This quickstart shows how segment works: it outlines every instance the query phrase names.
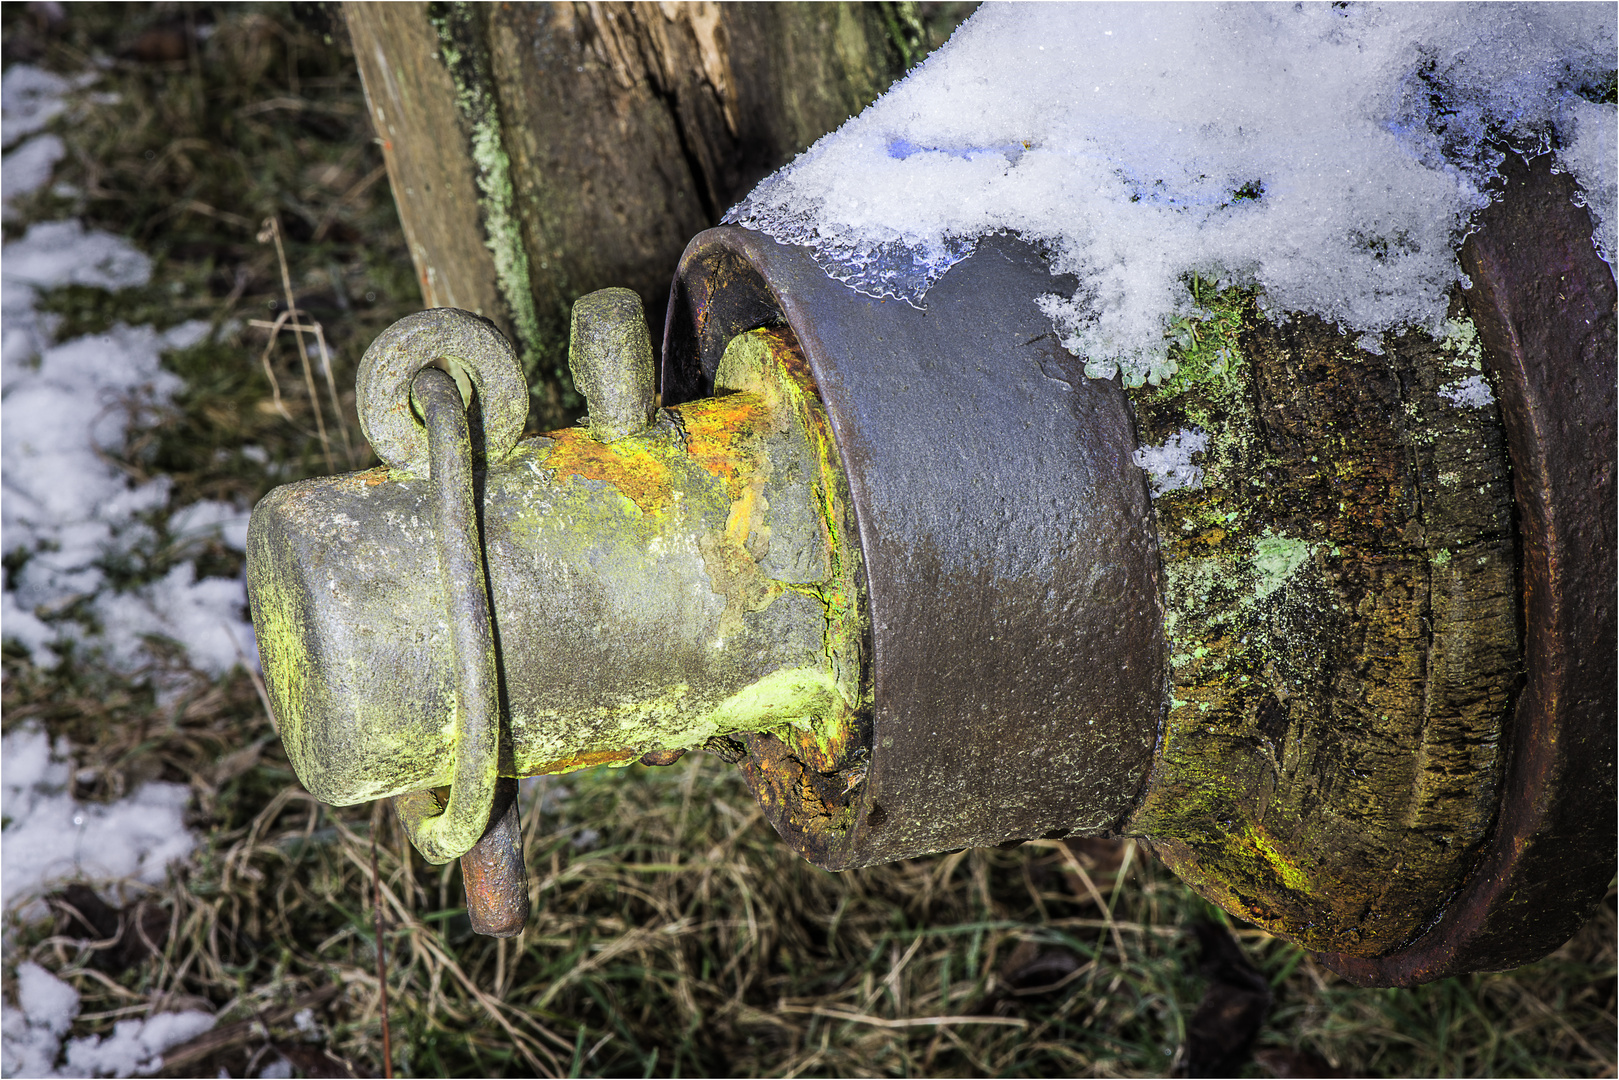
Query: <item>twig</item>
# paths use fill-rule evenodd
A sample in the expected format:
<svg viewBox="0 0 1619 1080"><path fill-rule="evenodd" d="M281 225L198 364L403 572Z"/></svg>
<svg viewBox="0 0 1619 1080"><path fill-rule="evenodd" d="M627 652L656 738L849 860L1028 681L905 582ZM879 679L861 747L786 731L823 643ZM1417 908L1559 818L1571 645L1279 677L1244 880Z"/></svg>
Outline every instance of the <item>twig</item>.
<svg viewBox="0 0 1619 1080"><path fill-rule="evenodd" d="M308 317L308 313L296 308L289 308L272 321L253 319L248 320L249 327L265 329L270 332L270 339L261 360L271 382L276 409L290 422L294 421L281 403L278 384L269 360L277 335L291 321L290 329L299 334L314 333L320 354L322 372L343 441L345 453L351 468L357 468L358 464L350 434L339 399L329 351L321 323L311 318L307 325L299 320ZM316 402L316 409L318 418L320 408ZM294 422L302 431L308 432Z"/></svg>
<svg viewBox="0 0 1619 1080"><path fill-rule="evenodd" d="M279 386L279 381L270 362L270 357L274 349L279 331L290 316L291 312L284 312L268 327L270 331L266 347L261 356L261 363L271 384L273 407L288 422L298 426L283 402ZM249 325L258 326L265 325L259 320L251 320Z"/></svg>
<svg viewBox="0 0 1619 1080"><path fill-rule="evenodd" d="M381 164L354 184L337 199L331 203L323 214L320 222L314 232L312 239L316 242L322 241L335 221L338 211L345 205L355 199L385 174L386 166Z"/></svg>
<svg viewBox="0 0 1619 1080"><path fill-rule="evenodd" d="M311 319L312 328L314 332L321 359L322 372L328 388L330 399L343 441L345 454L352 469L358 467L348 427L338 396L330 355L321 324Z"/></svg>
<svg viewBox="0 0 1619 1080"><path fill-rule="evenodd" d="M1104 937L1110 933L1114 941L1120 964L1125 964L1127 955L1121 932L1112 915L1112 902L1104 900L1095 884L1071 848L1063 841L1042 841L1040 846L1049 846L1059 851L1069 866L1078 876L1085 889L1102 912L1104 925L1103 933ZM1127 862L1118 870L1118 876L1122 878ZM1113 896L1117 898L1117 888Z"/></svg>
<svg viewBox="0 0 1619 1080"><path fill-rule="evenodd" d="M383 936L382 895L377 856L376 828L374 824L371 833L371 864L375 935L380 1003L383 1077L392 1080L391 1045L387 991L385 948Z"/></svg>
<svg viewBox="0 0 1619 1080"><path fill-rule="evenodd" d="M172 1073L222 1051L262 1038L267 1038L271 1026L285 1023L305 1008L313 1009L325 1004L342 991L340 986L333 984L301 995L286 1005L265 1010L253 1018L213 1029L163 1054L163 1068Z"/></svg>
<svg viewBox="0 0 1619 1080"><path fill-rule="evenodd" d="M148 233L157 225L171 218L188 212L211 218L245 230L251 230L252 226L251 220L236 214L218 209L193 197L175 202L160 214L153 218L145 227Z"/></svg>
<svg viewBox="0 0 1619 1080"><path fill-rule="evenodd" d="M316 422L318 437L322 445L328 471L333 473L337 471L316 388L308 349L301 332L305 328L298 322L295 299L290 279L290 273L284 251L278 217L273 216L266 219L259 235L260 243L268 239L273 241L276 249L283 284L287 313L292 319L296 342L302 364L305 380Z"/></svg>
<svg viewBox="0 0 1619 1080"><path fill-rule="evenodd" d="M965 1024L1005 1026L1027 1029L1029 1021L1019 1018L963 1015L890 1019L818 1006L798 1006L781 1004L776 1011L780 1013L799 1013L890 1029L900 1029Z"/></svg>

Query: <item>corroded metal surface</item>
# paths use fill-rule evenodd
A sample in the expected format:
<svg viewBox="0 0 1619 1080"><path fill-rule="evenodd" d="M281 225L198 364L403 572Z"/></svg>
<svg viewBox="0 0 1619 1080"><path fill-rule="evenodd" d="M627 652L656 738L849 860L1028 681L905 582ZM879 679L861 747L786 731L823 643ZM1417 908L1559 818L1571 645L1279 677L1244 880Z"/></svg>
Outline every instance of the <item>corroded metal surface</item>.
<svg viewBox="0 0 1619 1080"><path fill-rule="evenodd" d="M568 361L576 389L586 397L590 412L588 422L593 437L605 444L645 429L654 413L655 373L652 350L640 297L626 288L609 288L588 294L573 305Z"/></svg>
<svg viewBox="0 0 1619 1080"><path fill-rule="evenodd" d="M475 476L502 692L501 776L558 772L698 746L717 735L770 728L831 747L850 745L862 690L860 608L852 567L840 554L842 488L822 433L806 422L807 394L792 367L763 363L775 354L747 339L737 341L723 394L662 412L642 430L605 444L580 427L525 441ZM269 494L255 510L249 529L250 594L270 696L292 764L307 787L326 802L344 804L450 785L455 779L456 655L446 617L452 583L432 567L435 533L431 482L386 468L288 485Z"/></svg>
<svg viewBox="0 0 1619 1080"><path fill-rule="evenodd" d="M404 812L400 816L412 843L430 863L441 864L466 854L484 833L492 811L499 760L500 713L498 695L498 670L474 495L466 403L451 376L440 369L424 368L412 380L412 400L422 415L429 446L432 528L438 575L444 587L445 608L440 613L449 632L453 663L453 777L449 798L442 812ZM419 792L403 798L422 800L429 796Z"/></svg>
<svg viewBox="0 0 1619 1080"><path fill-rule="evenodd" d="M806 252L733 227L704 232L687 248L670 298L659 410L650 412L646 342L585 318L576 345L591 424L515 444L505 407L472 411L487 463L474 477L501 685L498 801L462 863L479 932L517 933L527 912L512 777L603 764L666 764L699 746L738 765L773 827L814 863L832 870L1005 840L1126 831L1144 836L1203 895L1313 949L1355 982L1402 985L1535 959L1568 937L1614 873L1615 288L1566 177L1509 168L1507 191L1463 252L1474 288L1453 304L1450 337L1402 336L1369 357L1324 325L1246 319L1230 366L1191 371L1129 403L1117 382L1087 379L1032 301L1059 285L1027 245L992 237L932 289L926 310L861 295L828 278ZM278 488L255 511L249 537L250 592L272 704L301 780L337 804L392 795L414 837L470 782L458 768L457 652L446 619L451 573L422 572L436 532L418 414L396 400L422 358L399 354L370 391L393 408L376 426L390 467ZM1137 414L1146 443L1193 424L1209 434L1206 489L1152 501L1134 462ZM498 398L464 354L441 344L429 350L474 403ZM388 331L381 356L411 336ZM511 353L482 350L503 371Z"/></svg>
<svg viewBox="0 0 1619 1080"><path fill-rule="evenodd" d="M1521 549L1525 681L1516 701L1501 808L1492 835L1471 876L1427 932L1407 947L1378 958L1330 955L1329 966L1361 985L1410 985L1468 971L1505 969L1538 958L1568 939L1603 895L1615 869L1615 517L1615 285L1613 273L1592 248L1590 214L1574 202L1576 188L1566 175L1550 173L1546 157L1529 166L1511 154L1503 168L1505 189L1464 245L1461 261L1474 286L1466 296L1498 385L1511 453Z"/></svg>
<svg viewBox="0 0 1619 1080"><path fill-rule="evenodd" d="M522 932L530 912L529 883L523 858L517 781L503 777L497 782L493 808L487 830L477 844L460 859L470 921L475 932L489 936L510 937Z"/></svg>
<svg viewBox="0 0 1619 1080"><path fill-rule="evenodd" d="M665 336L664 400L688 400L707 391L730 338L756 327L782 325L796 337L826 408L850 485L867 582L872 641L871 758L862 772L834 777L767 732L749 736L743 769L777 830L819 865L841 868L1005 840L1115 829L1141 789L1161 718L1165 672L1154 543L1145 484L1130 459L1136 445L1128 406L1117 384L1092 380L1055 339L1033 299L1056 287L1044 264L1023 243L993 238L934 287L923 310L855 293L827 277L806 253L744 230L721 227L694 238L677 274Z"/></svg>
<svg viewBox="0 0 1619 1080"><path fill-rule="evenodd" d="M369 345L356 377L356 404L363 432L379 458L394 470L426 479L429 467L427 433L411 406L411 382L424 366L439 365L455 379L464 401L477 403L471 415L474 455L498 462L512 449L521 434L528 407L528 393L522 370L506 340L489 320L452 308L439 308L412 314L391 325Z"/></svg>

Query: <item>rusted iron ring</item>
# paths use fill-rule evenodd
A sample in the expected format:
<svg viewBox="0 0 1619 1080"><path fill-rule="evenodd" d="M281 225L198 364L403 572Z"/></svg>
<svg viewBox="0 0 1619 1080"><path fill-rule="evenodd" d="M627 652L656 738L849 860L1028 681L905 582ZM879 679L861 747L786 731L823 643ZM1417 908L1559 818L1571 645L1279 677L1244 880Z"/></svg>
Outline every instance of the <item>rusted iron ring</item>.
<svg viewBox="0 0 1619 1080"><path fill-rule="evenodd" d="M459 390L448 372L424 367L412 381L412 394L425 419L431 460L433 527L454 654L455 710L454 773L448 802L440 813L431 792L411 792L396 799L396 808L415 846L429 862L441 864L466 854L480 840L490 819L498 777L500 720L497 665L480 533L473 501L474 491L466 409Z"/></svg>

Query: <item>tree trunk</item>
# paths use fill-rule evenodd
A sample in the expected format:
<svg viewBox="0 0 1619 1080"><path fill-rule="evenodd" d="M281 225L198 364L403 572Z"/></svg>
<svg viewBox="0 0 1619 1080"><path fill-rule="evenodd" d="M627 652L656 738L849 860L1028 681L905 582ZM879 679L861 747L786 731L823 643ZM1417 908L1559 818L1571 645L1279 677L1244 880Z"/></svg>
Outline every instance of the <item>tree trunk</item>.
<svg viewBox="0 0 1619 1080"><path fill-rule="evenodd" d="M659 341L672 273L689 237L710 226L758 181L865 106L966 16L973 4L930 5L925 26L915 4L391 4L345 3L350 33L426 305L463 307L493 319L518 347L533 387L532 423L558 427L579 411L566 363L570 310L576 297L606 286L630 287L643 297L654 341Z"/></svg>

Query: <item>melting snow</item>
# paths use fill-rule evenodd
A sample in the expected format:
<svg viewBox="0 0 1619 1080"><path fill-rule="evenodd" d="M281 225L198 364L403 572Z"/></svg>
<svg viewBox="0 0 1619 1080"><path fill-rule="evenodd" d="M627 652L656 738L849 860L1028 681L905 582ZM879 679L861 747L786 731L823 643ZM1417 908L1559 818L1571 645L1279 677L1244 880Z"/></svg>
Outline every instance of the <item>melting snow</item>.
<svg viewBox="0 0 1619 1080"><path fill-rule="evenodd" d="M14 199L39 189L48 181L56 165L65 155L65 146L59 136L48 134L30 140L5 157L0 167L0 188L4 193L5 202L3 212L4 219L9 221L17 216L11 204Z"/></svg>
<svg viewBox="0 0 1619 1080"><path fill-rule="evenodd" d="M179 643L194 668L216 676L256 654L241 580L196 577L195 565L181 561L159 580L119 593L108 584L108 561L147 557L164 539L156 526L165 522L170 540L216 535L239 550L245 545L246 514L225 503L203 502L169 511L170 487L166 477L132 485L104 454L121 450L131 424L168 405L183 383L161 365L162 352L194 346L210 333L206 323L190 322L167 330L119 325L104 333L57 342L55 320L35 307L41 291L69 284L111 290L147 284L151 260L123 239L69 220L34 224L0 253L0 549L23 558L0 595L3 636L22 645L40 666L53 667L67 643L99 656L118 671L136 675L151 662L144 641L154 635ZM182 784L148 783L112 804L84 804L71 797L69 745L23 725L0 741L0 805L5 821L0 853L0 907L8 917L32 919L45 912L39 895L66 878L121 883L161 884L170 861L188 856L197 842L182 820L191 792ZM36 964L17 965L18 1002L4 1005L1 1073L8 1076L146 1075L161 1068L163 1051L213 1027L214 1017L202 1012L168 1013L118 1023L110 1036L73 1039L61 1047L79 1011L78 992ZM15 215L14 199L45 186L66 149L58 135L38 133L67 108L64 95L94 78L69 79L16 64L0 80L6 155L0 164L7 221Z"/></svg>
<svg viewBox="0 0 1619 1080"><path fill-rule="evenodd" d="M0 110L3 114L3 131L0 135L0 141L8 149L23 138L39 131L67 108L66 94L94 82L98 75L91 72L72 79L25 64L17 64L8 69L0 81Z"/></svg>
<svg viewBox="0 0 1619 1080"><path fill-rule="evenodd" d="M1134 453L1134 463L1147 473L1152 486L1151 494L1154 499L1173 490L1201 488L1204 474L1202 467L1192 463L1191 456L1207 451L1208 436L1202 429L1193 428L1180 430L1159 447L1141 447Z"/></svg>
<svg viewBox="0 0 1619 1080"><path fill-rule="evenodd" d="M151 276L150 260L123 239L70 221L34 224L18 241L5 245L0 263L0 314L4 318L0 452L0 548L29 555L8 582L3 599L4 635L27 648L36 663L51 668L59 660L55 646L69 641L102 653L118 671L135 674L146 662L145 638L161 636L183 645L194 668L217 676L245 658L257 659L252 630L244 617L245 589L240 579L196 579L193 565L181 562L159 581L123 594L108 589L105 564L152 548L160 538L146 518L167 508L171 491L166 476L135 486L104 456L121 448L130 422L165 406L184 384L160 364L163 351L193 347L210 332L206 323L190 321L162 333L148 326L124 327L55 344L51 320L34 309L39 289L70 284L115 290L145 284ZM182 534L214 533L240 550L245 544L246 513L214 501L180 509L168 521ZM93 626L51 617L84 600Z"/></svg>
<svg viewBox="0 0 1619 1080"><path fill-rule="evenodd" d="M18 964L18 1007L5 1003L0 1029L0 1072L9 1077L52 1077L152 1075L162 1067L162 1053L213 1028L214 1016L197 1010L154 1014L145 1020L120 1020L111 1035L82 1037L67 1042L65 1066L59 1072L56 1065L63 1039L81 1010L78 992L35 963Z"/></svg>
<svg viewBox="0 0 1619 1080"><path fill-rule="evenodd" d="M1109 377L1121 368L1132 386L1173 372L1164 333L1194 306L1184 281L1191 272L1227 284L1257 285L1271 310L1311 312L1364 336L1410 325L1441 332L1448 291L1460 276L1454 252L1501 156L1494 139L1539 153L1552 148L1581 185L1599 226L1594 240L1606 259L1614 251L1615 107L1582 98L1611 78L1616 46L1611 4L1027 5L984 5L946 45L885 96L758 187L726 219L813 249L827 273L863 291L922 303L928 287L984 235L1010 230L1048 249L1055 271L1076 275L1080 288L1041 305L1092 376Z"/></svg>
<svg viewBox="0 0 1619 1080"><path fill-rule="evenodd" d="M182 818L191 793L185 785L156 782L144 784L127 798L106 804L81 804L70 794L71 767L65 738L52 747L44 732L25 726L5 735L0 745L0 797L6 821L0 852L0 906L26 921L46 913L39 895L64 878L161 884L169 861L187 856L196 845ZM10 1077L103 1076L149 1075L162 1067L162 1052L213 1027L214 1017L204 1012L161 1013L142 1020L120 1021L111 1036L74 1038L66 1044L65 1064L57 1071L63 1041L79 1011L78 992L36 964L17 965L17 1008L6 1002L0 1024L0 1074Z"/></svg>
<svg viewBox="0 0 1619 1080"><path fill-rule="evenodd" d="M1483 408L1495 402L1492 391L1483 375L1476 374L1457 382L1441 387L1439 391L1440 396L1459 406L1474 408Z"/></svg>
<svg viewBox="0 0 1619 1080"><path fill-rule="evenodd" d="M163 883L167 862L190 854L196 841L183 824L183 813L191 793L181 784L155 782L144 784L127 798L108 804L80 803L69 792L71 767L66 740L59 740L54 748L44 732L25 726L5 735L0 746L0 793L7 822L0 851L0 897L7 912L22 905L24 917L44 913L36 899L43 890L61 879L134 880L154 885Z"/></svg>

